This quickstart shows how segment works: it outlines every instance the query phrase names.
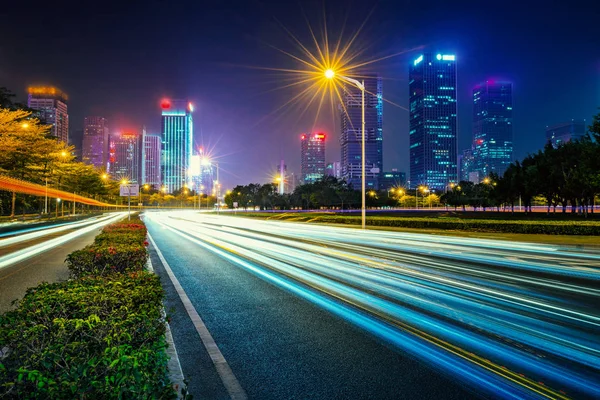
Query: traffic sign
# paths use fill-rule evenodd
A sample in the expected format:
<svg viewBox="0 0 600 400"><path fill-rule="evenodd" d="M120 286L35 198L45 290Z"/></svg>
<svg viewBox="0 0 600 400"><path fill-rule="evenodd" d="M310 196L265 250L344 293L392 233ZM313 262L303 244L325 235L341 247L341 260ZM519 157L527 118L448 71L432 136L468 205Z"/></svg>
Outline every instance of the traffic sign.
<svg viewBox="0 0 600 400"><path fill-rule="evenodd" d="M120 187L120 196L126 197L129 196L138 196L139 194L139 184L121 184Z"/></svg>

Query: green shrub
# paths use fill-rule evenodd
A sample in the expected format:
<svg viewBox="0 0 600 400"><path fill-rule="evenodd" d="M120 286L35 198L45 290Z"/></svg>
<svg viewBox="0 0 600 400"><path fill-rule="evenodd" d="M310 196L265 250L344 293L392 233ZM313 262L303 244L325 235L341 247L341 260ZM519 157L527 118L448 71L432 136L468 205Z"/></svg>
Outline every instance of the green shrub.
<svg viewBox="0 0 600 400"><path fill-rule="evenodd" d="M7 347L10 351L0 366L0 397L69 399L76 398L104 399L109 398L174 398L175 394L168 379L164 335L165 327L161 317L162 300L164 295L158 276L147 272L135 272L108 277L89 277L56 284L44 284L29 290L16 309L0 316L0 348Z"/></svg>
<svg viewBox="0 0 600 400"><path fill-rule="evenodd" d="M83 249L75 251L69 254L66 259L67 266L73 277L82 277L88 275L106 275L114 273L120 273L132 271L140 271L144 269L148 258L147 250L143 244L114 244L110 245L106 244L97 245L97 244L88 246Z"/></svg>

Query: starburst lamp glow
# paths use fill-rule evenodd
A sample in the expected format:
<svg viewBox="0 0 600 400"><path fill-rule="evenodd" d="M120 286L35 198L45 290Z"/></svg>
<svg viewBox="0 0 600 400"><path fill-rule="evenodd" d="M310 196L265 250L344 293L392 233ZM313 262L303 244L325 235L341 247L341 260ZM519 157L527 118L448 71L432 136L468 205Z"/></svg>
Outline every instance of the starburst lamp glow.
<svg viewBox="0 0 600 400"><path fill-rule="evenodd" d="M325 77L328 79L332 79L335 75L335 73L333 69L330 68L325 70Z"/></svg>

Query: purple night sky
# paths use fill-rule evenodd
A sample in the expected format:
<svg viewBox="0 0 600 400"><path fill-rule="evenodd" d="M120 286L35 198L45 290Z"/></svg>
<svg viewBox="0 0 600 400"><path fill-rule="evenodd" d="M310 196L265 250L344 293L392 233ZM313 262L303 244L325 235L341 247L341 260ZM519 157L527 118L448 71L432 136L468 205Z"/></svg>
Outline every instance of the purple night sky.
<svg viewBox="0 0 600 400"><path fill-rule="evenodd" d="M195 104L195 141L218 155L224 186L267 181L282 156L291 172L300 172L300 134L315 129L328 133L327 160L339 160L339 117L331 112L329 102L315 122L316 106L303 110L306 102L275 111L300 90L294 87L275 91L291 76L247 67L297 68L297 63L271 46L300 55L299 51L281 25L295 33L304 44L312 45L304 13L319 35L325 15L331 35L337 38L345 21L345 40L373 11L356 42L366 60L417 48L457 55L458 71L459 150L468 147L471 141L472 89L475 84L494 77L513 81L515 153L517 159L544 146L544 126L575 118L590 120L600 105L600 27L593 3L575 0L559 5L543 1L453 2L432 0L428 2L380 0L374 7L372 2L324 1L148 1L67 2L10 4L0 16L0 84L16 92L23 101L28 84L53 84L68 93L71 135L82 128L85 115L100 115L109 119L111 131L138 130L145 124L151 134L160 132L160 101L163 97L188 98ZM374 65L368 71L382 74L384 98L403 107L384 103L384 169L408 170L408 63L420 53L416 49Z"/></svg>

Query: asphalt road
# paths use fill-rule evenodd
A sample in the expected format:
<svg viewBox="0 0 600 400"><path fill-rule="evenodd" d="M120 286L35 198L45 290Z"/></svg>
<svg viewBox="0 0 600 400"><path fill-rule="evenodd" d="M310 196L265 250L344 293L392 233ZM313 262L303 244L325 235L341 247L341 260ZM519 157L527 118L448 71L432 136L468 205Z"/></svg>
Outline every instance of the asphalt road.
<svg viewBox="0 0 600 400"><path fill-rule="evenodd" d="M268 399L380 398L454 399L474 397L559 398L598 398L600 394L600 253L553 246L413 234L265 221L183 212L147 212L146 220L151 236L222 353L237 381L249 398ZM154 263L168 290L168 308L172 308L172 326L184 373L190 380L190 392L200 398L228 398L223 385L166 273L155 250L151 250Z"/></svg>
<svg viewBox="0 0 600 400"><path fill-rule="evenodd" d="M13 308L12 302L23 297L27 289L43 282L56 282L68 279L69 273L64 261L68 254L91 243L102 227L111 222L123 217L123 213L94 217L81 221L49 226L42 229L35 227L28 229L22 229L11 235L5 234L0 239L0 313Z"/></svg>

